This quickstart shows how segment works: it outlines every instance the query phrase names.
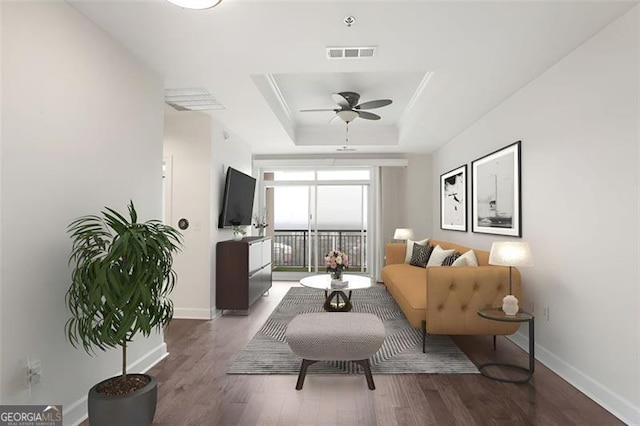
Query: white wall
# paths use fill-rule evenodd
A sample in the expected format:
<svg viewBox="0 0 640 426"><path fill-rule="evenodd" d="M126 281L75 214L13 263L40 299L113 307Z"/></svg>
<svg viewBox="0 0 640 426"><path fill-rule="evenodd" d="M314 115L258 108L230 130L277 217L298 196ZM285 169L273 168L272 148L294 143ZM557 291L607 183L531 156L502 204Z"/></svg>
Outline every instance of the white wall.
<svg viewBox="0 0 640 426"><path fill-rule="evenodd" d="M638 7L596 35L433 155L433 221L434 237L488 250L492 241L509 239L490 235L439 230L438 175L518 140L522 140L522 201L523 239L531 245L536 266L522 270L525 309L535 302L537 358L626 422L640 424L640 356L638 248L639 184L638 114L639 72L639 14ZM542 309L549 306L550 320L543 320ZM523 345L526 336L518 334L515 339Z"/></svg>
<svg viewBox="0 0 640 426"><path fill-rule="evenodd" d="M165 118L164 155L172 158L172 225L176 226L179 218L187 218L191 226L184 232L185 240L183 252L176 256L175 269L179 277L179 281L172 295L175 307L175 318L212 319L215 315L215 248L218 241L232 239L232 230L217 228L227 167L231 166L251 175L251 151L247 144L232 137L226 140L222 126L205 113L168 111Z"/></svg>
<svg viewBox="0 0 640 426"><path fill-rule="evenodd" d="M65 228L76 216L97 213L105 205L126 211L127 201L134 200L141 219L161 218L161 178L163 111L163 85L161 79L90 22L64 3L2 2L0 6L2 11L2 68L1 223L1 255L0 292L2 296L1 351L2 404L63 404L67 425L80 420L86 412L84 398L92 385L117 373L120 367L120 351L111 351L90 357L81 349L74 349L65 339L64 325L68 317L64 301L70 281L70 267L66 264L71 245ZM128 359L133 371L142 371L167 353L161 334L148 339L138 338L130 347ZM42 380L29 395L26 389L25 370L27 357L39 358L42 363Z"/></svg>
<svg viewBox="0 0 640 426"><path fill-rule="evenodd" d="M410 228L407 218L406 199L407 173L407 167L382 167L381 170L381 206L381 231L383 244L389 242L393 239L395 228Z"/></svg>
<svg viewBox="0 0 640 426"><path fill-rule="evenodd" d="M3 177L2 167L3 129L2 122L3 124L3 107L2 109L3 102L1 102L3 98L2 82L3 68L3 32L1 29L1 24L3 21L3 6L0 4L0 242L3 240L2 223L2 175ZM1 368L3 360L2 352L0 350L0 383L2 383L2 368ZM0 273L0 306L2 306L2 273ZM0 342L2 342L2 335L3 324L2 315L0 315ZM0 271L3 271L2 260L2 244L0 243ZM1 384L0 387L0 401L3 401L3 392Z"/></svg>
<svg viewBox="0 0 640 426"><path fill-rule="evenodd" d="M175 258L175 268L179 279L172 295L174 306L174 314L176 318L212 318L212 312L210 303L212 286L210 262L211 204L211 157L212 119L208 114L189 112L168 112L165 117L164 144L164 156L172 158L172 184L171 225L176 227L179 220L185 217L190 223L189 229L183 230L184 242L183 250Z"/></svg>
<svg viewBox="0 0 640 426"><path fill-rule="evenodd" d="M382 167L382 233L384 242L388 242L393 238L393 234L396 228L413 228L415 239L423 239L432 235L432 184L433 180L432 171L432 160L430 155L412 155L407 158L408 163L407 167Z"/></svg>
<svg viewBox="0 0 640 426"><path fill-rule="evenodd" d="M407 169L406 187L405 191L406 195L406 217L409 227L413 228L414 232L414 238L418 240L429 237L433 234L433 224L434 214L431 209L431 204L428 200L432 199L434 195L433 190L433 172L432 157L429 155L411 155L408 159L409 163Z"/></svg>
<svg viewBox="0 0 640 426"><path fill-rule="evenodd" d="M211 163L212 167L212 213L211 217L212 223L211 246L211 254L212 276L214 279L214 288L211 296L211 306L215 308L215 280L216 242L221 241L232 239L232 231L229 229L218 229L218 219L221 209L227 168L232 167L246 174L252 175L252 155L251 148L247 144L232 133L228 138L224 137L225 131L218 122L214 121L213 126L213 143ZM256 192L260 186L256 184Z"/></svg>

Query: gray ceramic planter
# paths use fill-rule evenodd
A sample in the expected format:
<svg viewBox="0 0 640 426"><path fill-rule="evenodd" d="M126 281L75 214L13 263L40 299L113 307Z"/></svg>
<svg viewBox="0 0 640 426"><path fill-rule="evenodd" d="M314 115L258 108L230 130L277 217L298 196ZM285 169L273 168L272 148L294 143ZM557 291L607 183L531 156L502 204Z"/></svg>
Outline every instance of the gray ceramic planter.
<svg viewBox="0 0 640 426"><path fill-rule="evenodd" d="M88 395L88 407L89 421L91 426L111 426L115 425L124 426L146 426L151 425L156 411L157 395L157 382L155 378L147 375L143 375L151 380L145 387L127 395L115 396L107 396L99 394L96 390L100 383L91 388Z"/></svg>

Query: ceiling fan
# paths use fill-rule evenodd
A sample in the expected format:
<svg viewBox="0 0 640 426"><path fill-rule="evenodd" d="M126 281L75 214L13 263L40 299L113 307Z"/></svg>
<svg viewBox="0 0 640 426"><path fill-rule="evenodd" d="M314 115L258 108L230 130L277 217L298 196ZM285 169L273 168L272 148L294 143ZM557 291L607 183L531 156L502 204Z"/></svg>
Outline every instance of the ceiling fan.
<svg viewBox="0 0 640 426"><path fill-rule="evenodd" d="M309 109L301 110L301 112L334 111L339 118L348 123L359 117L360 118L371 120L378 120L382 117L378 115L364 110L373 109L383 107L392 103L392 100L388 99L381 99L364 102L359 104L360 94L353 92L341 92L332 94L332 98L339 108L327 109Z"/></svg>

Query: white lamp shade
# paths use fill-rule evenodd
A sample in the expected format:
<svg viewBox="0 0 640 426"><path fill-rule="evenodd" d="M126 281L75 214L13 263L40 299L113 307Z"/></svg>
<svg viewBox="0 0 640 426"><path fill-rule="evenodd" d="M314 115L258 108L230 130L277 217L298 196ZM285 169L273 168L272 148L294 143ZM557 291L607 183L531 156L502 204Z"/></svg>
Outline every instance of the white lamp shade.
<svg viewBox="0 0 640 426"><path fill-rule="evenodd" d="M413 239L413 230L410 228L397 228L394 233L394 237L393 238L397 240L404 240Z"/></svg>
<svg viewBox="0 0 640 426"><path fill-rule="evenodd" d="M503 266L533 266L533 260L529 245L525 242L494 242L492 245L489 258L489 264Z"/></svg>
<svg viewBox="0 0 640 426"><path fill-rule="evenodd" d="M219 4L222 0L166 0L171 3L181 7L191 9L206 9L211 8Z"/></svg>
<svg viewBox="0 0 640 426"><path fill-rule="evenodd" d="M351 122L352 121L359 116L357 112L350 110L342 110L337 112L337 114L341 119L347 123Z"/></svg>

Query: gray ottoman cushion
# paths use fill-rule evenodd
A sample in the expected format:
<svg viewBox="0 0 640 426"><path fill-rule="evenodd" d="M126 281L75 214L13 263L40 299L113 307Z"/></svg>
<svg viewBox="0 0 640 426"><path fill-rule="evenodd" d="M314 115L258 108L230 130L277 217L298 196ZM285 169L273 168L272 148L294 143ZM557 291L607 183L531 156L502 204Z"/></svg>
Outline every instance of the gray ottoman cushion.
<svg viewBox="0 0 640 426"><path fill-rule="evenodd" d="M376 315L363 313L337 313L314 313L297 315L289 324L286 333L286 340L294 353L304 359L321 361L340 360L361 360L370 358L381 346L385 338L385 330L382 322Z"/></svg>

